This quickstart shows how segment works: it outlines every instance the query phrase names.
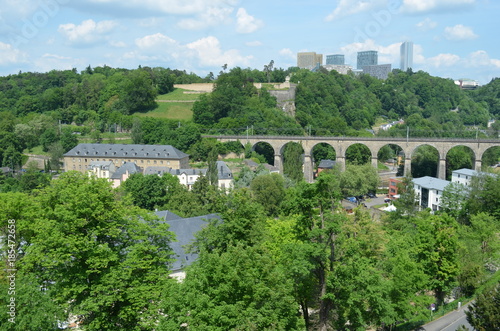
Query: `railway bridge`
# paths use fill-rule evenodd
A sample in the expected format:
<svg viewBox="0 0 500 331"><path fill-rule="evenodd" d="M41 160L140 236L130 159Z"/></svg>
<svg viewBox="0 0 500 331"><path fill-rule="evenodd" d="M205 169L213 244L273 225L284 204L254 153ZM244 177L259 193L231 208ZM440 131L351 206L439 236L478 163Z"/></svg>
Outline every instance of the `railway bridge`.
<svg viewBox="0 0 500 331"><path fill-rule="evenodd" d="M257 143L268 143L274 150L274 165L280 169L280 173L283 173L283 150L285 145L290 142L300 143L304 151L304 177L306 181L313 182L313 166L312 151L315 145L323 143L332 146L336 153L336 163L340 165L341 169L345 169L345 161L346 151L351 145L358 144L363 144L370 150L372 166L377 167L378 160L377 157L379 150L386 145L390 144L399 146L405 154L404 167L404 174L411 174L411 158L417 148L424 145L428 145L433 147L439 152L439 159L437 173L439 178L445 179L446 173L446 158L447 154L453 147L460 146L465 146L471 149L474 154L474 170L480 171L484 152L491 147L500 146L500 140L490 139L463 139L441 138L406 138L384 137L326 137L304 136L257 136L237 135L233 136L215 135L206 135L203 137L212 138L216 138L219 142L240 141L243 145L250 143L254 148Z"/></svg>

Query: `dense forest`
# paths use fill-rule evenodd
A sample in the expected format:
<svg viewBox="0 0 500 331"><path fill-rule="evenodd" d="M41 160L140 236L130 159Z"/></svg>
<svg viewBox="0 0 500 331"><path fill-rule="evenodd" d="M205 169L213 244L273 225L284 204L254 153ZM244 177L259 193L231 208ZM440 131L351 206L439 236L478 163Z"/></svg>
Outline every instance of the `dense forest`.
<svg viewBox="0 0 500 331"><path fill-rule="evenodd" d="M189 191L170 175L133 175L120 189L113 189L107 181L72 172L66 173L43 188L24 193L1 193L0 226L5 240L11 228L16 230L16 240L7 245L10 255L5 255L5 261L16 267L16 325L8 322L9 315L1 312L0 324L4 330L56 330L59 323L74 315L85 330L111 330L117 328L131 330L329 330L410 330L428 321L428 307L433 303L440 309L449 309L499 277L491 278L500 266L499 177L486 176L477 181L469 191L447 192L443 211L434 214L416 209L413 190L408 189L396 203L398 209L376 222L363 206L348 215L340 205L346 175L335 170L321 173L315 183L289 182L282 175L260 172L241 176L230 194L218 191L205 176ZM213 220L199 235L190 250L199 253L198 259L187 269L187 278L181 283L167 277L173 256L168 244L176 238L164 223L153 217L150 210L167 209L184 216L220 213L221 220ZM2 269L0 276L0 296L3 302L9 301L9 283L12 272Z"/></svg>
<svg viewBox="0 0 500 331"><path fill-rule="evenodd" d="M443 209L435 213L417 208L410 178L405 178L396 210L375 219L362 205L349 214L340 204L341 198L378 190L379 176L360 148L348 153L348 167L342 172L335 168L321 173L313 184L305 182L298 162L302 147L290 144L285 151L285 174L271 174L261 166L254 171L246 167L238 174L232 191L220 192L209 176L200 178L189 191L174 176L133 174L121 187L114 189L108 181L73 172L63 173L54 181L50 170L59 168L59 157L86 136L98 144L106 132L125 133L133 143L170 144L190 154L191 160L205 160L210 168L220 154L235 151L266 163L274 155L265 147L242 146L238 143L222 144L202 138L202 134L251 134L443 137L498 138L500 126L498 120L489 127L487 123L500 117L500 78L474 91L463 91L451 81L419 72L394 70L384 82L365 75L357 76L324 71L312 72L295 68L263 71L235 68L202 78L184 71L147 67L130 70L90 66L80 74L75 70L44 73L21 73L0 78L0 165L17 170L24 164L24 171L16 176L0 174L0 217L1 257L7 267L0 270L0 302L10 302L14 283L16 311L15 324L2 309L0 316L0 328L7 330L57 330L67 318L78 321L84 330L413 330L429 320L429 306L434 303L442 313L500 281L500 177L491 175L479 176L466 191L451 184L443 194ZM153 210L169 210L183 217L219 213L221 220L210 220L189 249L199 254L182 283L168 277L174 257L169 245L176 238L165 223L154 216ZM156 97L173 92L175 83L214 82L213 92L201 95L194 105L192 119L178 121L136 116L156 108ZM253 83L283 82L287 76L296 84L295 117L278 109L269 84L258 90ZM470 316L480 327L483 307L489 307L498 293L492 290L481 296ZM421 172L436 168L436 155L425 149L414 156ZM26 155L39 150L52 156L43 171L25 163ZM452 167L465 166L472 160L467 150L459 149L449 155ZM482 163L488 165L499 162L500 151L497 147ZM389 146L381 149L379 159L392 158L398 151ZM377 132L373 127L402 119L404 123ZM316 158L332 158L332 151L320 145Z"/></svg>

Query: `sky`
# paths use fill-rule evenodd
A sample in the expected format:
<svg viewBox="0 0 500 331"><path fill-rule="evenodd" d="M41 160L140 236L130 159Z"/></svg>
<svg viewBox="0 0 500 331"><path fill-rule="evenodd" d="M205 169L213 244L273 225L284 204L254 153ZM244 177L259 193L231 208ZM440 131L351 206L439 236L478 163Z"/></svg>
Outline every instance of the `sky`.
<svg viewBox="0 0 500 331"><path fill-rule="evenodd" d="M500 29L497 23L500 18L500 0L327 0L135 0L0 0L0 76L25 72L43 72L76 68L79 72L88 67L107 66L133 69L139 66L160 67L183 70L205 77L210 71L217 75L223 66L262 69L273 59L275 68L286 68L297 65L297 52L311 51L325 55L345 53L346 63L356 66L356 52L367 50L378 50L379 64L392 64L392 68L399 68L400 45L404 41L412 41L414 45L413 71L423 70L434 76L454 79L467 78L476 80L483 85L500 75Z"/></svg>

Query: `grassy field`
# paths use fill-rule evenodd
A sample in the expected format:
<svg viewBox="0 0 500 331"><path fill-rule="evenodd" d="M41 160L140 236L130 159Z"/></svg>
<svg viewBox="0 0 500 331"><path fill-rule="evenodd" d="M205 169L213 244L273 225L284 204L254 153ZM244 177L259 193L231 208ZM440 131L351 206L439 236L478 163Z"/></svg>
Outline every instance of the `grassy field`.
<svg viewBox="0 0 500 331"><path fill-rule="evenodd" d="M189 91L183 89L177 88L175 88L174 91L167 94L157 96L157 100L179 101L185 101L198 100L200 94L195 94L197 93L189 94L183 92L187 92Z"/></svg>
<svg viewBox="0 0 500 331"><path fill-rule="evenodd" d="M135 113L136 116L143 117L151 117L160 119L183 120L192 120L192 108L195 101L199 98L200 94L183 94L187 90L176 88L173 92L166 94L157 96L157 108L145 113ZM168 102L161 102L166 101Z"/></svg>
<svg viewBox="0 0 500 331"><path fill-rule="evenodd" d="M141 117L150 117L162 119L183 120L188 120L192 119L192 112L193 102L159 102L158 107L151 111L144 113L135 113L134 115Z"/></svg>

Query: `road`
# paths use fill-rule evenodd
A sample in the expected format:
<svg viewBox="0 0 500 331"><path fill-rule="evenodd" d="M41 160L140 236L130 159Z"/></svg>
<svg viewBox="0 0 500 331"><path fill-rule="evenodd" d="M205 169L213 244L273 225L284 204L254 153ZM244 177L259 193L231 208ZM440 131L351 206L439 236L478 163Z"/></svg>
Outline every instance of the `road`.
<svg viewBox="0 0 500 331"><path fill-rule="evenodd" d="M460 310L455 310L434 321L429 323L422 326L419 330L434 331L456 331L459 326L462 325L466 326L470 331L474 330L467 321L465 313L470 302L464 306L459 309Z"/></svg>

